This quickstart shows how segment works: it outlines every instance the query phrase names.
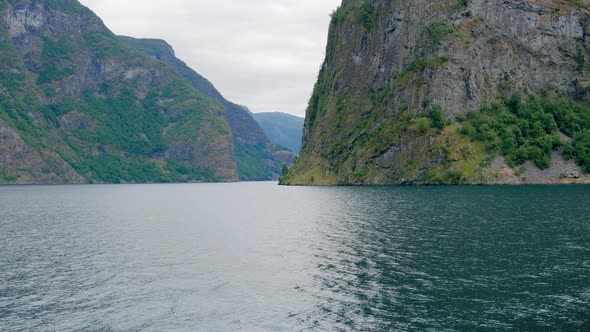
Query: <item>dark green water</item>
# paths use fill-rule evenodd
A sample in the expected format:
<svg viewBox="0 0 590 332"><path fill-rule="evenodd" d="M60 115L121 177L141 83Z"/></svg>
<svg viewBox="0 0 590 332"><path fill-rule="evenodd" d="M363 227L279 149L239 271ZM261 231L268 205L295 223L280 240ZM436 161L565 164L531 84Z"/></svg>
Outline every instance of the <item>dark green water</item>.
<svg viewBox="0 0 590 332"><path fill-rule="evenodd" d="M233 184L39 187L0 187L0 331L590 331L590 187L437 187L367 188L287 188L268 183Z"/></svg>

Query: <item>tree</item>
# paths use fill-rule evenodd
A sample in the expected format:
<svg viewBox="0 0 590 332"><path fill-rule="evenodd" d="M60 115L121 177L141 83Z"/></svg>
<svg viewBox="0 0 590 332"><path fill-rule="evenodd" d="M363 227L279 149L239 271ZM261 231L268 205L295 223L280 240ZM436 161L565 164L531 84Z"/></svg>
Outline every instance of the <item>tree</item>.
<svg viewBox="0 0 590 332"><path fill-rule="evenodd" d="M434 105L431 110L430 115L430 117L432 121L432 126L437 129L441 130L445 127L446 123L446 122L442 109L443 108L439 105Z"/></svg>

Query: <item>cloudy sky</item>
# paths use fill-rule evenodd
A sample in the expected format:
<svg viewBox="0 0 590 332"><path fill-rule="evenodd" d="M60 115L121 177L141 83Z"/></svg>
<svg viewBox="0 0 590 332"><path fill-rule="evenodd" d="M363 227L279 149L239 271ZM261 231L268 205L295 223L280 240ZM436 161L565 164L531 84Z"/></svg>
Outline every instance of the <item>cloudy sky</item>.
<svg viewBox="0 0 590 332"><path fill-rule="evenodd" d="M143 0L80 0L83 4L97 13L114 33L141 38L156 38L165 39L174 47L177 56L198 72L210 80L228 100L248 106L253 112L271 112L278 111L303 116L324 55L330 13L340 4L341 0Z"/></svg>

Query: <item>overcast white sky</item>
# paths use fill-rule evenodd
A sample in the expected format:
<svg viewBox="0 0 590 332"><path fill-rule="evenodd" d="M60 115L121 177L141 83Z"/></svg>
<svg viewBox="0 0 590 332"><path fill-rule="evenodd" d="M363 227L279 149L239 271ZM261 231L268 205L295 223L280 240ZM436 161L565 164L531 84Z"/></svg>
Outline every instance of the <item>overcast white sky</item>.
<svg viewBox="0 0 590 332"><path fill-rule="evenodd" d="M330 17L330 13L340 4L340 0L146 0L80 0L83 4L99 15L110 29L116 34L142 38L159 38L168 41L174 48L178 57L212 82L221 93L230 101L247 106L254 112L283 112L303 116L324 56Z"/></svg>

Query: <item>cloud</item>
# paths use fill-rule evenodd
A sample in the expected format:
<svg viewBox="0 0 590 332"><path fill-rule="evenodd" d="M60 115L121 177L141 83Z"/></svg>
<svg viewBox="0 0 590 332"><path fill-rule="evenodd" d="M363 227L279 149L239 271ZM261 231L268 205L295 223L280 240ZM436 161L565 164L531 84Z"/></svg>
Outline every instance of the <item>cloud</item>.
<svg viewBox="0 0 590 332"><path fill-rule="evenodd" d="M341 0L217 0L213 1L177 0L158 1L80 0L83 4L97 13L114 33L141 38L159 38L168 41L174 48L178 57L213 83L228 100L248 106L253 112L266 112L279 111L303 116L324 55L329 23L329 14L340 4Z"/></svg>

